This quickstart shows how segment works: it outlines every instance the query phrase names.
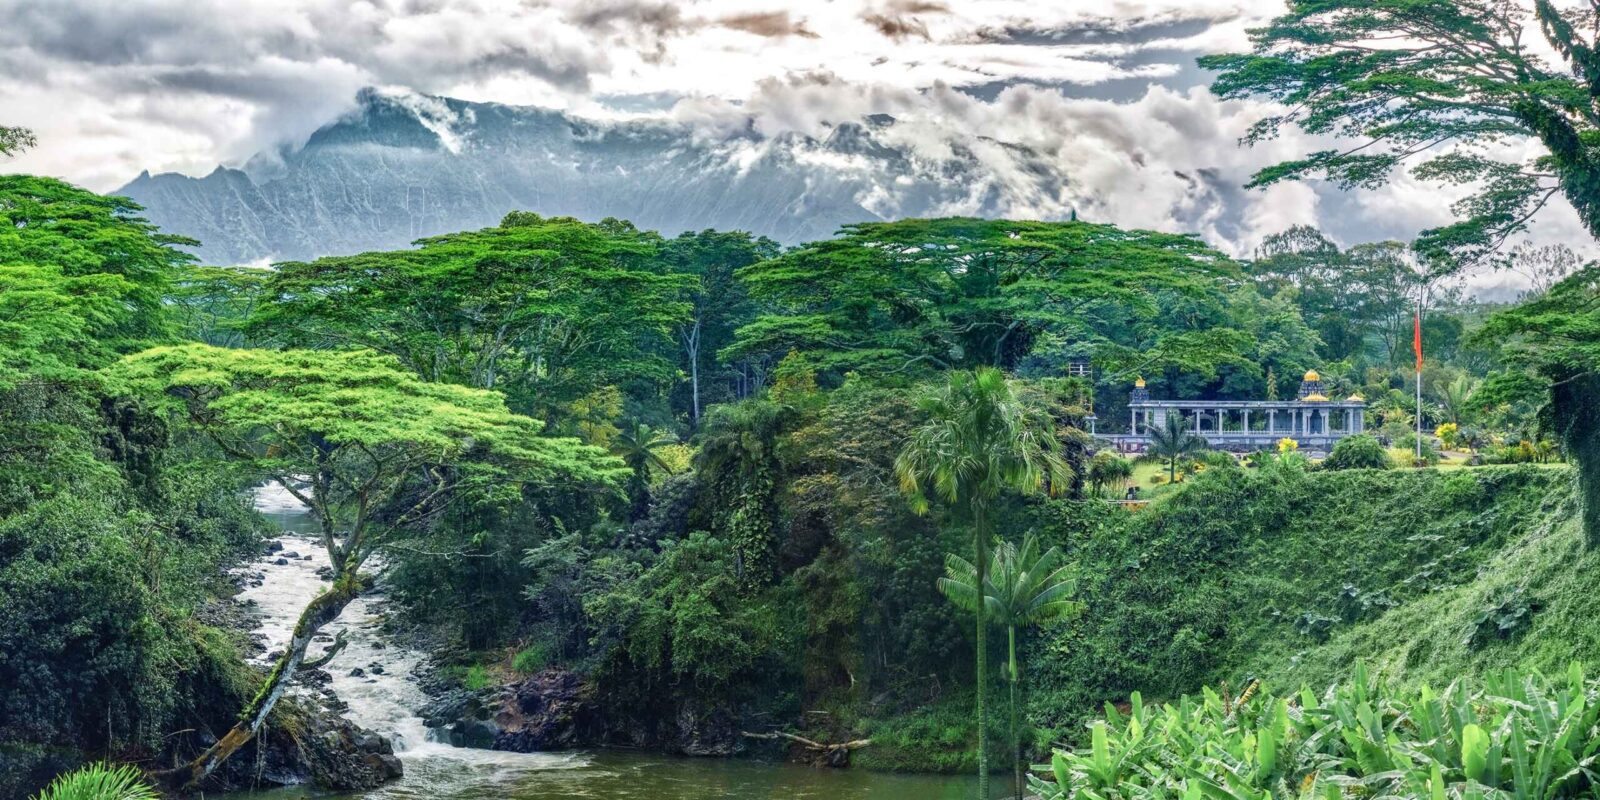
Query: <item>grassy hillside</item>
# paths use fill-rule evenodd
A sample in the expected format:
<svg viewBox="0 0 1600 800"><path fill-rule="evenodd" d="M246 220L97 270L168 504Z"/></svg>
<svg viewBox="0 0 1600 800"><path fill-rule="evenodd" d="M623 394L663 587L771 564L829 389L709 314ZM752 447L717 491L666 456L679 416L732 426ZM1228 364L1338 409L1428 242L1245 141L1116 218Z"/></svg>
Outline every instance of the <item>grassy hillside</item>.
<svg viewBox="0 0 1600 800"><path fill-rule="evenodd" d="M1033 682L1032 715L1048 735L1071 737L1083 715L1139 689L1148 697L1171 697L1228 680L1236 687L1256 676L1275 686L1331 684L1359 658L1405 680L1448 684L1452 678L1508 665L1556 672L1574 660L1600 665L1600 593L1590 588L1600 555L1583 551L1577 527L1570 470L1525 466L1458 470L1310 472L1277 469L1212 471L1193 480L1186 489L1123 522L1079 539L1075 551L1085 574L1080 593L1088 608L1082 618L1041 635L1030 648Z"/></svg>

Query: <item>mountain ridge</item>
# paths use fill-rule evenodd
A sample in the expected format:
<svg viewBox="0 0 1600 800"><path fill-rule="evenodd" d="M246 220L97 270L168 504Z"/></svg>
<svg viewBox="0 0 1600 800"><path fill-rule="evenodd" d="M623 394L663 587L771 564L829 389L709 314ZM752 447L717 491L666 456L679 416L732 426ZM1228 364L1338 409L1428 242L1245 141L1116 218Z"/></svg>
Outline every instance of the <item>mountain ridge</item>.
<svg viewBox="0 0 1600 800"><path fill-rule="evenodd" d="M355 110L315 131L302 146L266 150L237 167L219 167L203 177L145 172L118 191L146 207L146 216L165 231L201 240L200 259L215 264L258 263L403 247L420 237L493 225L510 210L525 210L592 220L615 216L667 235L707 228L745 230L790 244L831 236L842 224L914 216L1012 216L1041 197L1061 206L1067 181L1028 148L987 140L951 141L940 155L922 153L896 129L900 122L884 114L833 124L823 138L790 132L766 137L749 124L714 136L667 120L595 121L548 109L368 90L359 93ZM1006 181L996 177L991 161L1005 159Z"/></svg>

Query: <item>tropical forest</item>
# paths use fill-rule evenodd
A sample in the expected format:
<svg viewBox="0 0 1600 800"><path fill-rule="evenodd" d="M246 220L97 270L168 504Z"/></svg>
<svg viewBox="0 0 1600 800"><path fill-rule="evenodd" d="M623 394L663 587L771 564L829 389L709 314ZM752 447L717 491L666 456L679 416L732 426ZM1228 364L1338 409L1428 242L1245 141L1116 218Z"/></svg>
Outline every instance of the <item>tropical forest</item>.
<svg viewBox="0 0 1600 800"><path fill-rule="evenodd" d="M1024 13L968 1L722 10L700 3L149 4L23 3L2 3L0 127L0 800L647 799L1194 800L1600 798L1600 413L1600 4L1551 0L1275 0L1259 3L1065 3ZM388 88L448 73L487 100L341 88L339 113L244 161L197 145L275 110L324 113L251 84L255 71L286 87L302 62ZM668 123L617 115L600 121L493 100L501 73L606 98L619 63L643 86L709 59L703 90L684 89ZM857 39L913 82L957 49L978 71L1008 63L1028 74L988 89L951 83L851 94ZM711 99L749 41L770 59L835 56L833 78L766 78L730 127ZM1094 164L1122 163L1096 128L1176 120L1190 101L1212 110L1184 148L1134 145L1141 167L1101 186ZM119 190L94 171L123 157L169 165L216 155L210 177L146 173ZM610 54L585 77L527 66L582 33ZM1087 100L1056 74L1059 58L1128 71ZM214 127L159 128L184 91L221 99ZM838 102L858 115L814 135L763 127ZM77 98L114 66L117 97L81 119ZM1130 62L1179 53L1186 89ZM401 56L412 36L467 60ZM1174 207L1156 198L1170 180L1196 194ZM1119 100L1120 80L1156 81Z"/></svg>

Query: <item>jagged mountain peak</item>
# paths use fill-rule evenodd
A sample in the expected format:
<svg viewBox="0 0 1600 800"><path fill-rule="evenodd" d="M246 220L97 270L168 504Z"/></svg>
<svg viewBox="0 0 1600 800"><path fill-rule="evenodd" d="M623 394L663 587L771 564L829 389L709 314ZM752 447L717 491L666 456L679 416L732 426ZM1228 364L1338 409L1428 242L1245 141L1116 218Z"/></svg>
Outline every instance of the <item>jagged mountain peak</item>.
<svg viewBox="0 0 1600 800"><path fill-rule="evenodd" d="M420 237L495 224L506 212L519 209L591 219L615 216L668 235L711 227L752 231L788 243L824 238L847 222L947 214L1000 215L1012 212L1018 200L1060 199L1066 181L1024 148L986 148L986 157L956 140L940 155L921 154L895 138L898 121L886 114L837 122L817 137L793 133L762 137L752 124L714 136L667 119L599 121L550 110L375 89L362 89L352 110L318 129L299 147L284 146L260 153L238 169L220 167L205 178L143 173L120 191L146 206L148 217L166 230L200 239L202 259L210 263L251 263L403 247ZM1029 186L1006 186L984 160L999 153L1009 180L1026 175Z"/></svg>

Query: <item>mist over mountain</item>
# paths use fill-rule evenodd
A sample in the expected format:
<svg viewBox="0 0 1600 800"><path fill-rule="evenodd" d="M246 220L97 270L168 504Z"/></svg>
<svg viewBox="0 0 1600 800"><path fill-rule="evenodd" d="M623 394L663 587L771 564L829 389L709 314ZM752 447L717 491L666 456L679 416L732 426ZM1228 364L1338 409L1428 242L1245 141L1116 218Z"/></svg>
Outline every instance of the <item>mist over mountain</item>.
<svg viewBox="0 0 1600 800"><path fill-rule="evenodd" d="M826 237L848 222L949 214L1016 215L1021 205L1053 216L1067 214L1064 176L1025 148L988 141L983 158L956 142L935 159L893 140L894 119L881 115L835 125L824 138L791 133L765 137L750 128L717 134L668 121L595 122L544 109L364 90L354 111L316 131L303 146L260 154L238 169L220 167L202 179L176 174L142 175L118 191L146 206L148 218L166 231L200 239L202 261L218 264L287 260L403 247L419 237L490 226L514 209L593 220L615 216L668 235L706 228L748 230L789 244ZM996 156L1008 163L1004 181L993 175Z"/></svg>

